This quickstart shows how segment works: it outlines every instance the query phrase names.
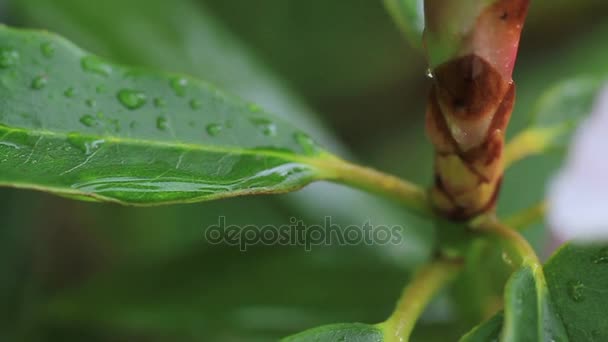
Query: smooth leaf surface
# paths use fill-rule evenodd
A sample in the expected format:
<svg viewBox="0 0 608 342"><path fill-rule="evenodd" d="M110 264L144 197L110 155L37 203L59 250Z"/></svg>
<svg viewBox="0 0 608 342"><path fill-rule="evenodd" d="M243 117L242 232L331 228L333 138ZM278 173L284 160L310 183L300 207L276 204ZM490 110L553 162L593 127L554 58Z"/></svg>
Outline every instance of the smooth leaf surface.
<svg viewBox="0 0 608 342"><path fill-rule="evenodd" d="M547 282L558 311L564 323L570 341L608 341L608 322L606 318L606 309L608 305L608 246L588 246L566 245L560 249L558 253L551 258L545 267Z"/></svg>
<svg viewBox="0 0 608 342"><path fill-rule="evenodd" d="M282 340L284 342L322 342L341 341L364 342L380 342L384 340L382 331L376 327L371 325L352 323L354 324L338 324L320 327L306 331Z"/></svg>
<svg viewBox="0 0 608 342"><path fill-rule="evenodd" d="M388 11L399 26L412 45L418 48L422 48L422 35L425 23L424 18L424 0L383 0Z"/></svg>
<svg viewBox="0 0 608 342"><path fill-rule="evenodd" d="M2 28L0 34L2 42L0 78L3 88L0 97L3 108L0 114L1 184L17 187L41 189L62 194L126 203L166 203L180 201L187 202L246 194L284 192L298 188L318 177L318 170L306 163L323 153L309 137L281 120L261 111L258 107L227 95L207 84L182 76L161 74L114 65L77 48L61 38L43 33Z"/></svg>
<svg viewBox="0 0 608 342"><path fill-rule="evenodd" d="M508 282L505 293L505 305L503 327L501 335L501 341L564 341L564 327L556 313L542 274L542 269L526 266L514 274Z"/></svg>

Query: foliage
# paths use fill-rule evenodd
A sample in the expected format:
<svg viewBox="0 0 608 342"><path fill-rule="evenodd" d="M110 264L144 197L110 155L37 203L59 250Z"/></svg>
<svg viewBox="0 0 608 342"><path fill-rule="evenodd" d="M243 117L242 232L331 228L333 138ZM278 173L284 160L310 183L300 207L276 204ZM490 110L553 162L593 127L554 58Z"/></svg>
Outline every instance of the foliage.
<svg viewBox="0 0 608 342"><path fill-rule="evenodd" d="M316 79L324 73L291 66L298 56L288 33L269 35L260 22L253 31L238 22L253 21L248 3L238 9L222 1L109 1L94 5L74 0L23 0L10 3L16 23L49 28L106 57L99 57L52 33L0 27L0 186L30 189L94 203L69 201L30 192L1 191L0 276L7 280L0 285L0 340L213 340L360 341L450 340L462 335L461 341L576 341L608 339L602 313L605 306L607 246L564 245L543 266L532 247L516 230L536 225L544 213L542 185L558 165L577 125L587 116L605 79L604 49L595 46L601 34L573 43L577 50L562 53L559 61L545 63L524 55L519 100L514 117L517 132L506 147L507 174L497 215L512 227L505 227L494 215L482 215L468 222L449 222L434 213L424 190L415 184L341 158L357 159L328 127L348 125L352 105L343 105L345 114L326 125L299 96L256 57L270 59L315 107L345 91L353 101L369 86L396 82L390 66L404 63L380 51L393 52L416 65L415 50L388 47L399 43L365 38L378 49L363 72L361 60L341 62L366 48L352 44L346 51L335 51L328 62L338 71L330 83ZM345 246L331 244L309 253L298 248L257 246L242 254L233 246L219 246L203 239L199 226L216 224L218 216L228 217L236 225L280 225L293 217L305 217L312 223L329 214L342 226L368 221L405 226L402 243L392 246ZM385 158L365 156L381 167L428 183L430 157L402 156L402 146L377 133L364 141L357 138L348 142L359 149L390 151ZM386 7L415 49L420 47L423 23L421 1L385 0ZM331 25L318 30L297 28L311 57L330 41L323 36L345 37L332 15ZM255 194L284 194L321 180L342 185L316 184L296 194L196 204L192 203ZM276 19L289 21L295 1L266 1ZM412 130L398 133L415 149L421 146L420 120L408 118ZM537 250L543 246L544 230L537 227L526 233ZM380 15L363 27L385 24L377 36L397 37ZM380 7L362 3L344 10L356 17ZM544 10L532 9L532 28L546 20ZM238 39L239 34L259 44L257 54ZM558 5L585 14L591 4ZM423 115L414 100L406 105L415 119ZM421 80L413 77L408 96L416 97ZM310 13L334 6L312 1ZM408 282L401 299L390 316L401 285ZM113 203L140 207L176 204L181 206L146 208L118 207ZM394 111L388 100L378 111ZM454 286L442 294L441 289L453 282ZM273 49L285 50L283 60ZM517 190L529 183L528 193ZM389 153L396 143L399 154Z"/></svg>

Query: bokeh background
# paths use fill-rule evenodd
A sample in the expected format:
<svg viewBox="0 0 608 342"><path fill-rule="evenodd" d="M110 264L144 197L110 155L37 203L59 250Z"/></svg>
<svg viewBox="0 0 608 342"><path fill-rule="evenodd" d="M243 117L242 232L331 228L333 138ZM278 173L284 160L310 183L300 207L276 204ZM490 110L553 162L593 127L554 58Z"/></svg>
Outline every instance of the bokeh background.
<svg viewBox="0 0 608 342"><path fill-rule="evenodd" d="M428 257L435 234L432 223L421 221L379 198L328 184L316 184L296 194L154 208L126 208L113 205L75 202L35 192L0 189L0 341L268 341L321 324L356 321L374 323L386 319L411 271ZM378 0L103 0L1 0L0 19L8 25L41 28L60 33L84 48L117 62L188 73L212 82L295 122L337 154L426 185L431 181L432 149L424 137L423 120L428 82L423 54L409 45ZM602 0L534 1L524 35L515 76L518 87L518 100L509 136L524 126L539 97L554 83L577 75L608 73L608 3ZM301 247L256 247L243 254L231 246L212 246L204 240L204 229L225 215L231 224L287 224L292 216L311 224L322 222L326 214L344 226L366 222L406 226L406 240L400 246L323 246L306 253ZM523 162L508 171L498 212L505 216L532 205L543 197L546 181L559 165L563 150ZM467 306L467 298L448 291L433 303L415 332L414 341L453 341L477 319ZM549 238L540 224L526 233L540 251L546 254Z"/></svg>

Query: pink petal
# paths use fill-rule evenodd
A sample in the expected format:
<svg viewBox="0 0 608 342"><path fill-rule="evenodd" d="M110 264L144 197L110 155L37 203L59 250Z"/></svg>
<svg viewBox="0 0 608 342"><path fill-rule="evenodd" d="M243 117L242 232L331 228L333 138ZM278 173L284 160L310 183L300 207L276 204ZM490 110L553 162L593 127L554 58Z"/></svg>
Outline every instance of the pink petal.
<svg viewBox="0 0 608 342"><path fill-rule="evenodd" d="M608 100L608 86L599 95L591 115L587 120L583 122L574 136L572 146L565 166L552 181L549 188L549 204L548 221L550 226L558 238L566 240L577 240L583 242L593 242L599 240L608 241Z"/></svg>

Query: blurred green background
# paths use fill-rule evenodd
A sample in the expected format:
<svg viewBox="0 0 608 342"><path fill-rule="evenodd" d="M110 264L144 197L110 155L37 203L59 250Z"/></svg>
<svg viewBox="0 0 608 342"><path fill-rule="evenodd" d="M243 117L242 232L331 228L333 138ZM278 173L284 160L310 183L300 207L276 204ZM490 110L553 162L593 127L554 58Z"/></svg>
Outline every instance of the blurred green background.
<svg viewBox="0 0 608 342"><path fill-rule="evenodd" d="M372 324L387 318L411 270L426 259L435 234L432 224L412 217L394 205L372 196L328 184L317 184L296 194L225 200L217 202L144 209L77 202L26 191L0 189L0 341L268 341L321 324L358 321ZM15 0L0 2L1 20L8 25L41 28L60 33L84 48L118 62L188 73L209 81L292 120L338 154L426 185L431 181L432 151L423 131L424 106L429 85L423 54L406 43L379 0L103 0ZM576 75L608 72L608 3L601 0L557 1L533 1L531 15L524 34L515 79L518 84L518 100L509 136L525 124L537 98L553 83ZM401 246L323 246L306 253L301 247L258 247L243 253L231 246L212 246L204 241L204 229L225 215L231 224L287 224L292 216L311 224L322 222L326 214L342 225L371 223L405 226L407 239ZM534 203L543 197L545 181L560 163L561 151L523 162L508 171L498 212L507 215ZM417 341L452 341L470 326L447 293L430 306L412 340ZM547 243L541 225L527 234L541 251Z"/></svg>

